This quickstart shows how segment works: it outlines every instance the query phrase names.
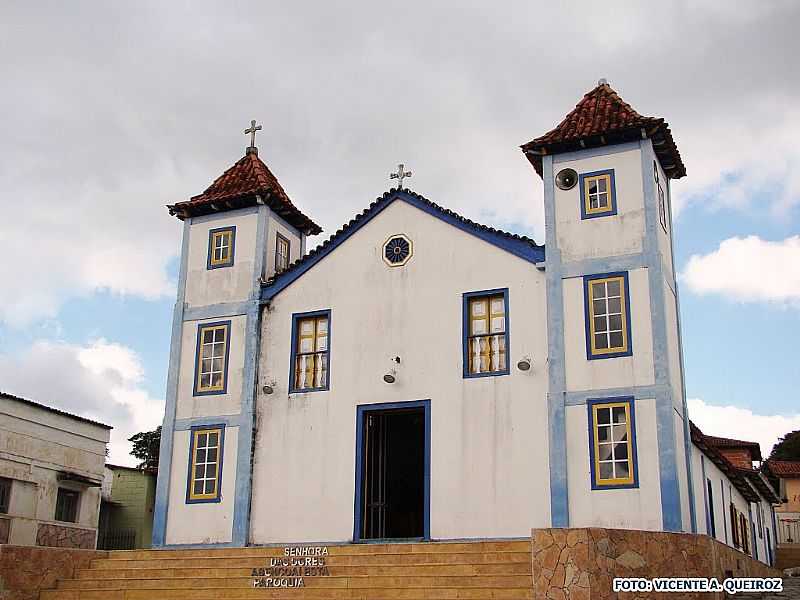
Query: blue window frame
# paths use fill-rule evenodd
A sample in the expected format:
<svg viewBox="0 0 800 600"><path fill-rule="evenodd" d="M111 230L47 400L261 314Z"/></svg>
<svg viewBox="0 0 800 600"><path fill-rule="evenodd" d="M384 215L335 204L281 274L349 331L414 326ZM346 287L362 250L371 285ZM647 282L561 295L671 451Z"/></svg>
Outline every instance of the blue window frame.
<svg viewBox="0 0 800 600"><path fill-rule="evenodd" d="M509 328L509 299L508 288L496 289L463 293L462 304L462 340L463 378L471 378L504 375L509 374L510 351Z"/></svg>
<svg viewBox="0 0 800 600"><path fill-rule="evenodd" d="M329 390L330 382L330 351L331 329L331 309L301 313L292 314L292 332L289 383L289 393L299 393Z"/></svg>
<svg viewBox="0 0 800 600"><path fill-rule="evenodd" d="M234 262L236 226L229 226L221 228L211 229L209 233L207 264L207 269L213 269L233 266Z"/></svg>
<svg viewBox="0 0 800 600"><path fill-rule="evenodd" d="M198 324L193 391L193 396L223 394L227 393L227 379L229 362L230 346L231 320Z"/></svg>
<svg viewBox="0 0 800 600"><path fill-rule="evenodd" d="M632 355L632 348L629 281L627 272L614 272L616 273L597 274L584 276L584 302L586 350L588 360L612 358Z"/></svg>
<svg viewBox="0 0 800 600"><path fill-rule="evenodd" d="M222 468L223 462L225 424L220 424L194 426L190 430L190 442L187 479L186 504L209 503L217 503L221 501Z"/></svg>
<svg viewBox="0 0 800 600"><path fill-rule="evenodd" d="M582 220L613 215L617 215L617 206L614 169L603 170L579 174L579 189L581 196L580 207Z"/></svg>
<svg viewBox="0 0 800 600"><path fill-rule="evenodd" d="M595 490L638 488L638 465L636 443L635 412L634 397L614 397L587 400L588 417L591 488Z"/></svg>

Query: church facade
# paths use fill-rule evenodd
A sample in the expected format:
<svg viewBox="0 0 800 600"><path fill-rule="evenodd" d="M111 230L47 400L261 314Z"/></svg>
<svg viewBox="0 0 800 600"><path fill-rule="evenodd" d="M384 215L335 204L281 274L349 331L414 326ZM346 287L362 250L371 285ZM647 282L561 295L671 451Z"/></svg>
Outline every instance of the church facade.
<svg viewBox="0 0 800 600"><path fill-rule="evenodd" d="M371 541L520 538L541 527L604 527L712 533L715 518L722 525L735 496L756 544L752 509L767 510L763 527L771 527L769 492L731 473L689 421L685 396L676 275L673 261L670 182L686 172L665 120L641 116L601 81L555 129L521 147L543 183L547 246L470 221L401 185L383 195L317 248L307 252L306 239L322 230L293 204L254 146L202 194L168 208L184 225L181 265L174 317L153 537L154 547ZM720 507L709 522L708 486L723 488ZM728 484L709 484L713 467ZM767 542L761 541L762 561L768 558Z"/></svg>

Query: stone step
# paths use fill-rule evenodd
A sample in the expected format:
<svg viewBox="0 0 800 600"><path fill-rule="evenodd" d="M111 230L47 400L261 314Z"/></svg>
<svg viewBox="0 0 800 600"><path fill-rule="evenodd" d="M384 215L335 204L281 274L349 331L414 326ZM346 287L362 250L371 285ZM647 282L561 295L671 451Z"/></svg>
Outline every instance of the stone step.
<svg viewBox="0 0 800 600"><path fill-rule="evenodd" d="M69 590L64 589L41 591L40 600L251 600L255 599L276 600L487 600L534 600L533 591L529 585L524 587L512 588L413 588L409 587L387 588L379 590L364 588L243 589L221 588L169 589L164 588L156 589L115 590L103 589Z"/></svg>
<svg viewBox="0 0 800 600"><path fill-rule="evenodd" d="M427 542L376 544L346 544L326 546L329 556L340 555L371 555L382 554L456 552L530 552L531 542L526 540L499 540L495 541L463 542ZM271 546L267 547L221 548L173 549L116 551L110 552L110 560L135 560L158 559L168 555L174 558L212 557L227 556L233 557L252 556L284 556L284 546ZM323 546L305 545L289 545L290 548L318 548Z"/></svg>
<svg viewBox="0 0 800 600"><path fill-rule="evenodd" d="M342 577L330 576L308 577L302 578L304 589L313 588L347 588L351 589L364 588L376 589L393 588L499 588L532 586L531 575L500 575L444 576L440 575L394 576L373 575L375 576L354 576ZM253 576L224 578L204 577L193 577L162 579L66 579L58 582L59 589L99 589L120 590L143 589L196 589L212 587L217 588L253 588ZM298 581L294 577L290 581Z"/></svg>
<svg viewBox="0 0 800 600"><path fill-rule="evenodd" d="M506 551L484 552L437 552L429 553L417 552L393 554L389 553L367 554L336 554L325 557L325 563L329 566L414 565L439 564L484 564L518 562L531 562L530 549L520 552ZM207 566L213 568L236 567L266 567L271 556L243 554L239 556L221 555L187 557L177 557L165 551L158 558L142 559L129 559L121 558L92 560L91 569L111 569L115 570L141 568L190 568Z"/></svg>
<svg viewBox="0 0 800 600"><path fill-rule="evenodd" d="M336 566L328 563L327 569L330 576L361 576L378 575L397 576L432 575L459 575L463 576L482 575L531 575L530 555L521 554L516 562L507 561L491 563L465 563L420 564L354 565ZM105 568L78 570L77 579L161 579L195 577L199 578L206 577L223 578L252 576L253 569L263 569L268 565L262 560L243 559L250 564L235 566L220 566L204 564L201 560L199 565L190 567L175 567L169 566L113 569Z"/></svg>

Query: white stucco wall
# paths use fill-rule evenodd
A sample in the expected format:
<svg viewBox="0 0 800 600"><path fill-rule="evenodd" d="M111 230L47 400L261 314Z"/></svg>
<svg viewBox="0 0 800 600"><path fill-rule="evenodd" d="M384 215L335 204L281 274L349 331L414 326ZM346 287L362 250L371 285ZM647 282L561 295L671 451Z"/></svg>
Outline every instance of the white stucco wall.
<svg viewBox="0 0 800 600"><path fill-rule="evenodd" d="M658 453L655 399L640 399L635 402L636 445L638 464L639 487L631 489L591 490L591 455L589 449L589 423L586 405L570 406L566 408L567 439L571 441L568 455L568 469L570 527L604 527L655 530L662 529L660 485L658 466Z"/></svg>
<svg viewBox="0 0 800 600"><path fill-rule="evenodd" d="M231 317L208 319L200 321L187 321L183 323L183 333L179 380L176 407L176 418L180 419L184 418L239 414L241 409L241 400L244 364L244 347L246 316L240 315ZM226 321L231 321L229 354L226 393L193 396L198 328L198 324Z"/></svg>
<svg viewBox="0 0 800 600"><path fill-rule="evenodd" d="M191 434L187 430L175 432L170 479L170 501L168 509L166 538L168 544L193 544L230 542L232 538L232 529L236 472L236 459L238 443L238 426L225 428L223 452L221 502L186 504L186 497Z"/></svg>
<svg viewBox="0 0 800 600"><path fill-rule="evenodd" d="M185 301L188 307L205 306L218 303L243 301L249 298L253 287L253 274L256 252L257 213L246 210L235 210L193 219L190 228L188 247L188 256ZM208 269L209 230L230 226L236 226L234 260L233 266L213 269Z"/></svg>
<svg viewBox="0 0 800 600"><path fill-rule="evenodd" d="M646 269L637 269L629 272L632 356L603 359L588 360L586 354L585 315L583 277L564 279L563 286L566 375L567 390L572 391L650 385L654 384L652 332L650 310L649 286Z"/></svg>
<svg viewBox="0 0 800 600"><path fill-rule="evenodd" d="M257 404L258 417L253 488L252 538L255 543L350 540L353 534L357 405L431 399L431 537L438 538L528 536L531 528L549 525L545 277L535 266L398 200L276 297L264 313ZM470 379L462 377L462 293L509 287L510 375ZM330 391L287 395L292 313L331 308ZM382 244L393 234L403 233L412 240L414 255L405 267L389 268L381 258ZM395 356L401 357L396 384L388 385L381 380ZM514 366L523 355L533 358L533 367L526 374ZM265 396L259 389L265 382L275 383L275 393Z"/></svg>
<svg viewBox="0 0 800 600"><path fill-rule="evenodd" d="M642 179L641 152L637 147L628 151L555 163L553 169L556 174L563 168L573 168L580 174L609 169L614 169L617 205L617 215L581 220L581 186L577 185L569 190L562 190L555 186L556 226L559 247L564 262L603 256L614 256L639 253L643 248L642 244L645 226ZM593 224L591 228L585 226L589 222Z"/></svg>
<svg viewBox="0 0 800 600"><path fill-rule="evenodd" d="M35 545L38 524L45 523L96 530L99 516L100 488L78 483L59 480L59 472L66 472L97 481L102 482L106 448L109 438L109 429L0 395L0 476L12 479L12 488L8 514L11 520L9 543L21 545ZM75 523L61 523L54 520L58 487L79 491L77 519Z"/></svg>

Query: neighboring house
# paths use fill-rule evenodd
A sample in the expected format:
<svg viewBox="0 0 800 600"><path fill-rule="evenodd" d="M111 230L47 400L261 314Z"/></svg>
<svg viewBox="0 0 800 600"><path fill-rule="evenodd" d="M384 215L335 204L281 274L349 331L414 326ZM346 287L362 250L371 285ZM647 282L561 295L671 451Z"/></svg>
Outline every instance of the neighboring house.
<svg viewBox="0 0 800 600"><path fill-rule="evenodd" d="M770 563L770 543L752 535L751 508L770 496L749 473L740 472L714 448L695 452L685 399L671 210L671 181L686 175L680 155L665 119L641 116L602 80L555 129L523 146L524 154L543 181L547 248L528 238L473 222L403 187L403 169L394 175L400 185L375 200L317 248L306 253L307 236L320 233L320 227L300 211L253 147L201 194L168 207L183 223L183 244L173 325L152 545L164 547L393 540L529 538L532 527L605 527L689 533L705 529L704 491L710 470L713 489L725 488L716 520L721 528L729 503L743 548ZM501 194L484 201L505 220ZM323 202L336 198L337 191L325 189Z"/></svg>
<svg viewBox="0 0 800 600"><path fill-rule="evenodd" d="M779 543L788 544L800 544L800 461L785 461L769 459L765 463L765 470L772 478L778 482L781 500L781 504L775 509L778 521Z"/></svg>
<svg viewBox="0 0 800 600"><path fill-rule="evenodd" d="M155 498L156 472L130 467L107 464L103 486L103 496L101 507L98 549L122 549L149 548L152 540L152 526Z"/></svg>
<svg viewBox="0 0 800 600"><path fill-rule="evenodd" d="M753 467L753 463L762 461L759 443L705 435L695 424L691 423L694 489L698 515L698 531L709 535L770 565L774 565L777 540L773 505L779 501L777 493L765 475Z"/></svg>
<svg viewBox="0 0 800 600"><path fill-rule="evenodd" d="M111 427L16 396L0 393L0 514L0 543L78 548L95 548L106 450Z"/></svg>

